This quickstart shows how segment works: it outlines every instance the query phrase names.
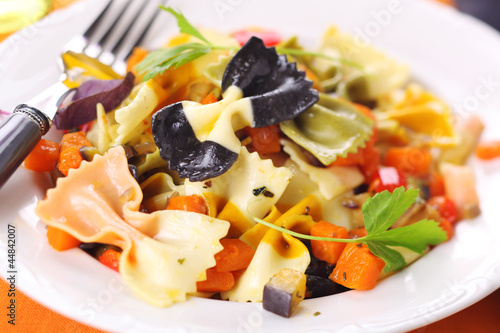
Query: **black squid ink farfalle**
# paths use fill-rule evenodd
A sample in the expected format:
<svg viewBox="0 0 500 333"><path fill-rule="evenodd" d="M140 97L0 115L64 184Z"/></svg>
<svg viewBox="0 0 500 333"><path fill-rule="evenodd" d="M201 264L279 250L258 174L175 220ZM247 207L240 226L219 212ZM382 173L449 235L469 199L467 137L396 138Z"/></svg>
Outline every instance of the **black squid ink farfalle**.
<svg viewBox="0 0 500 333"><path fill-rule="evenodd" d="M270 126L295 117L305 111L318 101L318 92L312 88L312 82L305 78L305 73L298 70L295 63L289 63L284 55L278 55L274 48L267 48L259 38L253 36L235 55L228 64L222 79L223 100L207 105L187 101L180 102L164 107L152 116L152 130L155 142L159 149L161 157L169 162L169 167L178 172L181 177L188 178L192 181L200 181L218 176L227 171L237 159L241 145L234 132L246 126L259 127Z"/></svg>

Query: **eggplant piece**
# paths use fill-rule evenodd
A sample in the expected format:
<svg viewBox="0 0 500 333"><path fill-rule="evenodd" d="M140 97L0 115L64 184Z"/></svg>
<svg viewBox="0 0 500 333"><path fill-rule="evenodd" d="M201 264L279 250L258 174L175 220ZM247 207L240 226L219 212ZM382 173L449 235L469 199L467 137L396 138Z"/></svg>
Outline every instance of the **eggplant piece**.
<svg viewBox="0 0 500 333"><path fill-rule="evenodd" d="M306 299L313 298L322 297L336 294L351 290L348 288L336 283L328 278L312 275L307 275L306 289L306 293L305 297Z"/></svg>
<svg viewBox="0 0 500 333"><path fill-rule="evenodd" d="M310 254L311 260L305 272L306 275L312 275L322 277L327 279L332 272L335 266L331 264L324 261L318 259L312 254L311 241L306 239L301 239L302 243L306 246Z"/></svg>
<svg viewBox="0 0 500 333"><path fill-rule="evenodd" d="M140 175L139 174L136 166L132 164L128 164L129 170L132 176L133 176L135 180L139 182Z"/></svg>
<svg viewBox="0 0 500 333"><path fill-rule="evenodd" d="M369 188L369 184L364 183L358 186L353 189L353 194L356 195L360 194L365 193L367 192Z"/></svg>
<svg viewBox="0 0 500 333"><path fill-rule="evenodd" d="M285 56L279 56L273 48L267 48L259 38L252 37L236 54L229 62L222 79L222 90L224 98L219 102L204 106L194 102L180 102L164 107L152 116L152 132L161 157L169 163L169 168L178 172L181 177L194 181L201 181L219 176L224 173L234 164L241 149L241 144L234 132L250 125L254 127L264 127L294 118L305 111L319 100L318 92L312 88L312 82L305 78L305 73L297 70L295 63L288 63ZM204 132L208 128L212 128L210 132Z"/></svg>
<svg viewBox="0 0 500 333"><path fill-rule="evenodd" d="M95 156L96 155L100 155L98 148L91 146L84 146L80 148L79 151L82 157L85 161L92 161Z"/></svg>
<svg viewBox="0 0 500 333"><path fill-rule="evenodd" d="M265 285L263 295L263 309L284 317L290 317L293 312L297 307L300 302L304 299L306 290L306 275L303 273L296 270L286 268L281 270L271 278L269 282Z"/></svg>
<svg viewBox="0 0 500 333"><path fill-rule="evenodd" d="M321 260L319 260L312 255L311 256L311 261L307 269L306 268L305 274L324 278L328 278L328 277L332 272L335 266L331 264Z"/></svg>
<svg viewBox="0 0 500 333"><path fill-rule="evenodd" d="M57 128L61 130L66 129L71 129L82 125L96 119L96 105L101 102L106 112L110 112L120 104L130 93L134 87L135 77L133 73L129 72L123 80L90 80L83 83L72 96L71 102L65 105L61 105L58 109L53 121Z"/></svg>
<svg viewBox="0 0 500 333"><path fill-rule="evenodd" d="M98 259L101 254L108 249L112 249L118 252L122 252L122 250L118 247L113 245L100 243L92 242L90 243L81 243L78 247L85 252L96 259Z"/></svg>

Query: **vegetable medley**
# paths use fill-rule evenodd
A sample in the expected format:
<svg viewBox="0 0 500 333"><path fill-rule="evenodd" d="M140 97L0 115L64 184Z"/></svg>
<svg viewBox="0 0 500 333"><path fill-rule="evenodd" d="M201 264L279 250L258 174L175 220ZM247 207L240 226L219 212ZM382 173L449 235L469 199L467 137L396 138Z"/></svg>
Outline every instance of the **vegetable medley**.
<svg viewBox="0 0 500 333"><path fill-rule="evenodd" d="M43 140L24 162L27 169L55 174L58 182L37 205L36 213L47 225L48 243L58 251L79 247L116 272L137 296L156 306L167 306L193 295L240 302L262 302L265 309L288 318L303 298L326 296L354 289L367 290L374 288L379 280L407 266L438 244L453 237L453 224L481 214L472 169L465 164L480 136L483 126L479 118L454 119L448 104L411 79L408 68L369 46L354 49L353 39L333 26L326 31L317 52L302 49L296 36L285 40L271 31L243 30L228 34L197 30L181 13L165 7L177 20L181 33L169 41L165 48L153 51L137 48L128 61L128 73L124 78L109 72L93 77L86 65L66 59L68 68L79 66L77 79L66 83L75 88L63 97L54 123L63 134L61 143Z"/></svg>

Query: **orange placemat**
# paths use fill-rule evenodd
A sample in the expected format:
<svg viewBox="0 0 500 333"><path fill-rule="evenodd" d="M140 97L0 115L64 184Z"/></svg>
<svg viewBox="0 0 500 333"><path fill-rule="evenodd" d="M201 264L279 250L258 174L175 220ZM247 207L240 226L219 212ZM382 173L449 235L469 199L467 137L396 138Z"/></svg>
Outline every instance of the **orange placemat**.
<svg viewBox="0 0 500 333"><path fill-rule="evenodd" d="M0 278L0 307L2 310L0 318L0 332L18 332L27 333L34 332L39 333L58 332L62 333L66 332L77 333L104 333L104 332L77 322L59 314L49 309L34 301L25 295L16 287L15 290L15 297L9 297L10 285L4 280ZM11 299L15 299L15 309L14 318L9 317L10 311L8 308L11 303ZM15 325L9 323L13 318Z"/></svg>

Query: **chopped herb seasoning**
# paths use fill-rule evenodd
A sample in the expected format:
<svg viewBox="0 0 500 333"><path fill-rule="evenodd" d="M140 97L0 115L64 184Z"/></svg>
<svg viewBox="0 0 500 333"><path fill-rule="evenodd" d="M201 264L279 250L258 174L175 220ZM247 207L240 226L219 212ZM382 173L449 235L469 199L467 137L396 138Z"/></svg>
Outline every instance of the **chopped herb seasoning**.
<svg viewBox="0 0 500 333"><path fill-rule="evenodd" d="M179 264L181 264L182 265L185 260L185 258L181 258L177 260Z"/></svg>
<svg viewBox="0 0 500 333"><path fill-rule="evenodd" d="M272 198L274 197L274 192L273 194L270 190L269 192L265 186L262 186L264 187L253 189L253 191L252 192L254 196L257 196L261 194L265 196L265 197Z"/></svg>
<svg viewBox="0 0 500 333"><path fill-rule="evenodd" d="M343 272L343 277L345 282L347 279L346 272Z"/></svg>
<svg viewBox="0 0 500 333"><path fill-rule="evenodd" d="M314 316L318 316L322 313L318 311L313 314Z"/></svg>
<svg viewBox="0 0 500 333"><path fill-rule="evenodd" d="M271 192L266 190L266 191L263 192L263 194L265 197L272 198L274 197L274 193Z"/></svg>
<svg viewBox="0 0 500 333"><path fill-rule="evenodd" d="M253 190L252 192L254 196L257 196L261 194L265 191L266 191L266 187L264 185L263 187L254 189Z"/></svg>

